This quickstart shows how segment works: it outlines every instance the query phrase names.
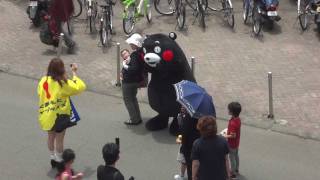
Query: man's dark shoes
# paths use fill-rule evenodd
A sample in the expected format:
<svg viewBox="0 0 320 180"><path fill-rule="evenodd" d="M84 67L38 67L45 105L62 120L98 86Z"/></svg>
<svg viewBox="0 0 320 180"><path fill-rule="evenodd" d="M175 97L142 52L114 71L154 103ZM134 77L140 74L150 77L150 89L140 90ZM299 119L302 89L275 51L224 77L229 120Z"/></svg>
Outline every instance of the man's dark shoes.
<svg viewBox="0 0 320 180"><path fill-rule="evenodd" d="M124 124L129 125L138 125L142 123L142 120L136 121L138 122L133 122L130 120L125 122L124 123Z"/></svg>

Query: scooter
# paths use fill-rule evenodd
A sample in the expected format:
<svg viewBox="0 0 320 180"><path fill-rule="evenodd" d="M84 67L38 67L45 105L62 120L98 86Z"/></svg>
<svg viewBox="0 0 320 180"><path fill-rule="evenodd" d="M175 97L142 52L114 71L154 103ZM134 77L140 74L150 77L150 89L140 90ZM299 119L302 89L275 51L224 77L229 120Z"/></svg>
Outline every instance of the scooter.
<svg viewBox="0 0 320 180"><path fill-rule="evenodd" d="M274 22L277 21L281 20L281 18L278 14L278 12L277 10L279 5L279 1L277 0L256 0L254 1L253 16L253 24L252 28L255 35L259 35L260 32L262 28L263 24L268 23L268 24L271 30L273 27Z"/></svg>
<svg viewBox="0 0 320 180"><path fill-rule="evenodd" d="M320 0L315 0L310 3L311 10L311 12L312 10L315 15L314 21L317 26L317 30L320 34Z"/></svg>
<svg viewBox="0 0 320 180"><path fill-rule="evenodd" d="M42 17L46 15L48 11L49 3L49 1L47 0L30 0L29 5L27 8L27 13L28 15L35 27L39 27L41 25Z"/></svg>

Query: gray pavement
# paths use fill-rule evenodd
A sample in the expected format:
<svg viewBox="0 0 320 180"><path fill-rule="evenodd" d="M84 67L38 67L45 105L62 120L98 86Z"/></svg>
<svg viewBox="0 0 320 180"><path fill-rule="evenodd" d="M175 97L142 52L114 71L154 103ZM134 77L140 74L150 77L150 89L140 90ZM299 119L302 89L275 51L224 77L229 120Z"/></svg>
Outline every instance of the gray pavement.
<svg viewBox="0 0 320 180"><path fill-rule="evenodd" d="M135 127L127 127L123 123L128 117L122 99L88 92L72 98L82 118L77 126L69 129L65 139L65 147L74 149L76 153L76 160L74 164L74 169L85 172L85 179L96 179L96 167L103 163L101 149L104 143L113 141L115 137L120 137L121 149L120 160L118 166L127 178L132 175L138 180L172 180L174 174L178 172L178 165L175 159L179 148L175 143L175 138L169 135L168 130L153 132L146 131L143 125ZM0 73L0 112L1 116L0 121L0 179L7 180L40 180L53 179L56 172L52 170L49 164L49 157L46 145L46 134L40 130L37 120L37 103L38 99L36 93L37 81L21 77ZM242 126L240 153L240 166L241 180L311 180L320 179L319 164L320 141L308 140L247 126ZM151 117L155 114L146 103L141 103L141 109L144 119ZM220 130L226 127L226 122L218 120L218 126Z"/></svg>
<svg viewBox="0 0 320 180"><path fill-rule="evenodd" d="M197 22L193 25L193 17L189 7L187 14L187 31L177 32L178 36L178 42L188 57L196 56L196 76L199 84L206 88L214 98L218 116L223 119L227 118L226 106L230 101L237 100L243 105L243 120L246 124L313 139L320 139L320 122L317 117L320 109L320 79L318 75L320 65L318 56L320 36L314 31L314 24L305 32L301 32L296 15L295 0L285 0L280 2L279 14L284 18L275 25L275 29L271 31L264 29L262 37L256 38L252 37L250 26L243 25L241 17L242 1L234 0L236 24L235 30L230 30L223 21L219 13L209 13L207 20L207 30L203 32ZM0 0L0 32L1 36L0 41L0 69L7 72L34 78L38 78L45 73L45 68L51 58L55 56L55 51L50 47L42 44L39 39L39 30L34 28L30 23L25 12L25 6L28 0ZM123 48L128 46L123 43L126 37L122 30L121 18L122 6L118 3L115 8L115 19L114 24L117 34L113 38L114 44L108 48L103 48L97 44L99 40L96 34L90 35L83 16L75 22L75 33L74 38L80 47L76 54L70 55L64 50L62 57L66 63L78 62L83 70L81 73L92 91L115 96L121 96L119 89L113 87L110 82L116 78L116 54L115 42L120 42ZM175 19L171 17L163 17L154 12L153 21L150 25L146 25L146 20L142 19L137 25L136 30L144 34L159 32L167 33L175 30ZM274 77L274 108L276 121L267 120L268 107L267 72L273 71ZM145 89L139 92L139 99L146 102L147 98Z"/></svg>

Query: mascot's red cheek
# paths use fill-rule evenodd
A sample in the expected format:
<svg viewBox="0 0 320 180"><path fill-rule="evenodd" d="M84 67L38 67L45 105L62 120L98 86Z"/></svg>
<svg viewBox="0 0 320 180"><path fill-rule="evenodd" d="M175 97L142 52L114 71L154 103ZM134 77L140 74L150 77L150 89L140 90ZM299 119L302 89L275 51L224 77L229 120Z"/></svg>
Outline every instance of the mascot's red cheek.
<svg viewBox="0 0 320 180"><path fill-rule="evenodd" d="M165 50L162 54L162 58L167 62L169 62L173 60L173 56L174 56L173 52L170 50Z"/></svg>
<svg viewBox="0 0 320 180"><path fill-rule="evenodd" d="M140 60L143 61L144 61L144 53L140 53Z"/></svg>

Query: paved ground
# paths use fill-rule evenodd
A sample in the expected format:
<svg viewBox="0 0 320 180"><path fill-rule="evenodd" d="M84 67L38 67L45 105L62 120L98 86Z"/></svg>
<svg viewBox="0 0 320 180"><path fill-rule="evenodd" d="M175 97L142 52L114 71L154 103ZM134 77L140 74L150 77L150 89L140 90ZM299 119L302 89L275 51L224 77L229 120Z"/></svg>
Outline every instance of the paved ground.
<svg viewBox="0 0 320 180"><path fill-rule="evenodd" d="M255 38L251 36L251 27L243 25L241 18L241 4L240 0L233 0L236 13L236 23L235 30L230 30L218 13L210 13L207 19L207 28L204 33L200 28L197 22L193 25L192 11L188 10L187 31L178 32L178 41L188 57L196 56L196 76L199 83L213 95L217 109L218 117L227 118L226 107L229 102L235 100L240 101L244 108L242 118L245 123L273 130L297 135L308 138L320 139L320 123L318 119L318 113L320 109L320 79L318 75L320 64L318 55L319 49L319 35L314 31L315 27L313 23L310 29L302 34L296 16L296 8L293 0L280 1L280 14L283 18L275 27L273 31L263 30L263 37ZM11 73L37 78L44 74L48 61L56 55L52 48L44 45L39 40L39 30L32 27L25 13L25 5L28 0L0 0L0 32L3 36L0 40L0 68ZM126 37L122 30L121 17L122 9L118 2L115 9L115 26L117 34L113 39L114 43L110 48L104 49L99 47L97 34L90 35L82 16L75 24L75 33L74 38L79 46L79 51L73 55L69 55L64 52L63 57L66 63L75 62L80 63L80 74L89 85L89 89L101 93L117 96L121 95L119 89L112 87L110 82L115 79L116 71L116 54L115 42L120 42L125 48L124 41ZM167 33L175 30L175 21L173 17L163 17L154 13L153 23L147 26L145 18L138 23L136 30L145 34L157 32ZM274 100L275 116L277 121L286 125L281 125L265 118L268 111L267 71L272 71L274 76ZM139 93L141 101L147 101L145 90Z"/></svg>
<svg viewBox="0 0 320 180"><path fill-rule="evenodd" d="M75 104L82 118L78 125L68 130L65 141L66 147L74 149L77 155L74 168L85 173L85 179L96 180L96 169L98 165L103 163L101 152L102 146L107 142L113 141L115 137L120 137L121 149L120 160L118 166L127 178L132 175L138 180L172 180L174 174L178 172L178 165L175 160L178 149L174 137L169 135L168 130L151 133L145 130L143 125L136 127L126 127L123 123L128 117L122 99L87 92L73 98ZM7 84L0 87L0 140L1 144L0 153L0 175L2 180L52 180L56 172L50 169L48 153L46 146L46 134L39 129L37 118L37 105L38 99L36 93L37 82L29 79L0 73L0 85ZM308 140L247 126L242 126L240 153L240 164L241 180L315 180L320 179L319 165L320 159L319 153L320 145L319 141ZM140 104L143 117L147 119L155 114L147 104ZM218 121L218 129L220 130L226 127L226 121Z"/></svg>

